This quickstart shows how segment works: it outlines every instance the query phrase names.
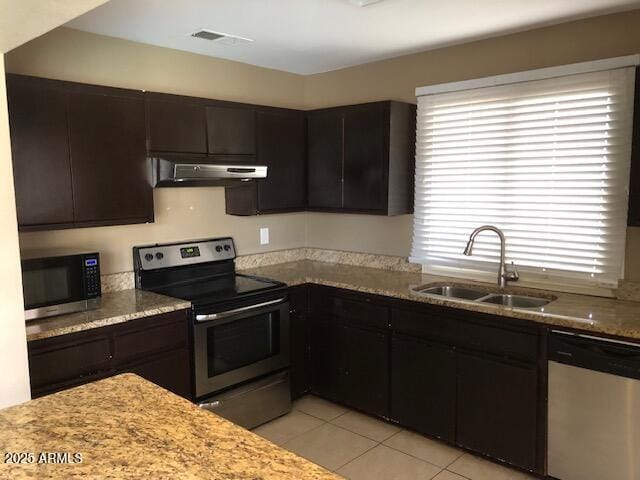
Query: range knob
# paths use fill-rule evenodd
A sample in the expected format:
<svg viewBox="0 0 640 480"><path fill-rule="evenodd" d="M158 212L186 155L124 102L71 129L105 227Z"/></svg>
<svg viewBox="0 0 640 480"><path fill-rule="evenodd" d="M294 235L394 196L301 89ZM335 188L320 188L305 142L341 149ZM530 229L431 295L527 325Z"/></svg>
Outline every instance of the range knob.
<svg viewBox="0 0 640 480"><path fill-rule="evenodd" d="M151 253L147 253L144 258L148 261L152 261L154 257Z"/></svg>
<svg viewBox="0 0 640 480"><path fill-rule="evenodd" d="M162 252L157 252L155 255L156 259L161 260L164 256Z"/></svg>
<svg viewBox="0 0 640 480"><path fill-rule="evenodd" d="M218 245L215 248L217 252L221 252L222 250L222 246Z"/></svg>
<svg viewBox="0 0 640 480"><path fill-rule="evenodd" d="M231 249L230 245L226 244L225 246L224 244L224 249L225 251L229 251Z"/></svg>

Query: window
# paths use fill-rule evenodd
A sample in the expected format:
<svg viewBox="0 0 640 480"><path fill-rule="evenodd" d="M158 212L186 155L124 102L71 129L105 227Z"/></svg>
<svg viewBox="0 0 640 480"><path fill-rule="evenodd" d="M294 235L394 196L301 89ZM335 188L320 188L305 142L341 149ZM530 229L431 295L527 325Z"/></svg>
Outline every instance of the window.
<svg viewBox="0 0 640 480"><path fill-rule="evenodd" d="M476 227L487 224L501 228L505 232L507 261L515 263L525 283L553 283L574 286L576 291L616 287L623 270L628 194L633 106L634 68L619 68L613 70L576 74L553 78L420 96L418 100L418 112L414 230L411 260L423 264L424 272L484 279L495 278L500 247L498 238L493 232L483 232L477 237L472 256L466 257L462 253L470 234Z"/></svg>

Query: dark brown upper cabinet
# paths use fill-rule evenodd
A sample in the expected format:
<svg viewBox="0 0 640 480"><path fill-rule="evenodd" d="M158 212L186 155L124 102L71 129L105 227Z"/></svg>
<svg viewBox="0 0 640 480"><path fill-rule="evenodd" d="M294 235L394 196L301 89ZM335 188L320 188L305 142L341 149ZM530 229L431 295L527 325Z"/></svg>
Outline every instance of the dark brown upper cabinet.
<svg viewBox="0 0 640 480"><path fill-rule="evenodd" d="M71 188L72 183L67 128L67 104L66 93L54 84L27 77L8 75L7 85L14 181L18 224L22 227L69 224L73 222L73 200Z"/></svg>
<svg viewBox="0 0 640 480"><path fill-rule="evenodd" d="M24 230L39 230L148 222L153 220L153 197L145 151L145 112L142 92L137 91L95 86L16 75L7 75L13 164L19 229Z"/></svg>
<svg viewBox="0 0 640 480"><path fill-rule="evenodd" d="M256 155L256 120L254 106L201 98L180 96L149 92L147 96L149 147L151 152L165 152L189 154L225 155L225 161L233 161L233 155Z"/></svg>
<svg viewBox="0 0 640 480"><path fill-rule="evenodd" d="M147 98L148 120L149 150L159 152L197 153L207 154L207 116L206 107L195 99L171 95L148 93Z"/></svg>
<svg viewBox="0 0 640 480"><path fill-rule="evenodd" d="M256 164L268 166L267 178L251 184L226 188L226 213L234 215L254 215L260 213L271 213L289 211L304 210L306 202L306 171L305 162L306 144L305 117L303 112L283 109L265 108L257 112L257 151Z"/></svg>
<svg viewBox="0 0 640 480"><path fill-rule="evenodd" d="M385 136L385 124L387 110L385 104L378 104L355 109L344 112L343 164L343 207L352 210L372 210L385 211L385 205L388 190L385 186L385 165L388 157L385 153L387 140Z"/></svg>
<svg viewBox="0 0 640 480"><path fill-rule="evenodd" d="M411 213L413 209L413 173L415 142L415 105L392 101L379 102L313 111L308 113L308 204L309 210L366 213L384 215L395 215Z"/></svg>
<svg viewBox="0 0 640 480"><path fill-rule="evenodd" d="M287 210L300 209L304 208L306 198L305 178L306 174L305 163L305 119L302 112L286 111L267 111L258 113L258 163L268 165L268 177L262 182L258 183L258 205L261 211Z"/></svg>
<svg viewBox="0 0 640 480"><path fill-rule="evenodd" d="M343 153L343 112L338 109L316 111L310 113L307 120L308 142L308 150L307 154L308 168L307 184L308 192L308 205L313 208L342 208Z"/></svg>
<svg viewBox="0 0 640 480"><path fill-rule="evenodd" d="M116 96L113 92L107 95L100 91L69 93L69 131L71 162L73 174L72 188L75 222L103 222L126 223L153 220L153 195L149 183L149 167L146 159L145 112L144 101L139 91Z"/></svg>
<svg viewBox="0 0 640 480"><path fill-rule="evenodd" d="M253 108L249 107L245 108L212 106L206 108L207 118L208 150L209 154L224 154L255 155L256 151L256 144L255 140L256 134L256 114Z"/></svg>

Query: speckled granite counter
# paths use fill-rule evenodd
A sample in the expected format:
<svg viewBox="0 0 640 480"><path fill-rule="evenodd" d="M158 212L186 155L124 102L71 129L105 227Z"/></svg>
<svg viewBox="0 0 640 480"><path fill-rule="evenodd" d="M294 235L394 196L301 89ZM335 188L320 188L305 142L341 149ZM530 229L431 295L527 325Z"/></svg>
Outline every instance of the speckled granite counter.
<svg viewBox="0 0 640 480"><path fill-rule="evenodd" d="M0 464L0 478L17 480L25 478L164 479L265 479L281 480L288 479L336 479L341 478L318 466L279 447L256 435L196 406L185 400L132 374L125 374L51 395L0 411L0 451L5 452L31 452L37 462L40 452L61 452L82 454L82 463L50 464Z"/></svg>
<svg viewBox="0 0 640 480"><path fill-rule="evenodd" d="M313 283L397 298L448 306L468 310L497 314L503 316L528 320L550 325L606 334L619 337L640 339L640 303L599 297L532 290L527 291L535 294L550 293L559 298L544 307L544 311L520 310L502 306L474 303L461 303L455 301L418 296L410 292L410 286L439 282L463 283L470 286L474 282L462 282L458 279L408 272L395 271L307 260L298 261L243 270L244 273L272 278L293 285L304 283ZM524 291L515 287L507 290ZM485 287L488 285L476 283Z"/></svg>
<svg viewBox="0 0 640 480"><path fill-rule="evenodd" d="M183 309L191 307L189 302L153 293L135 289L131 289L103 294L101 304L98 309L39 320L28 321L26 328L28 341L71 333L124 322L135 319Z"/></svg>

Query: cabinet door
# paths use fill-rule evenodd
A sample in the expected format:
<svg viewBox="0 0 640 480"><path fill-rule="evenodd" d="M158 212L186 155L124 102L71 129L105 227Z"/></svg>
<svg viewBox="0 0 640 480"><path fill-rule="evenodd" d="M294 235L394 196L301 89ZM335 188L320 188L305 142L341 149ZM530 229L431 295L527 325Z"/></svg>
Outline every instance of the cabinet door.
<svg viewBox="0 0 640 480"><path fill-rule="evenodd" d="M210 154L240 154L253 155L257 152L255 143L256 131L255 111L250 108L217 107L206 107L207 116L208 150Z"/></svg>
<svg viewBox="0 0 640 480"><path fill-rule="evenodd" d="M73 174L73 197L75 222L153 221L153 196L145 150L145 112L142 98L130 98L93 94L69 93L69 132L71 159Z"/></svg>
<svg viewBox="0 0 640 480"><path fill-rule="evenodd" d="M387 142L385 134L385 110L384 105L377 104L346 111L344 120L344 208L358 210L385 210L386 194L385 163L389 157L385 153L385 146Z"/></svg>
<svg viewBox="0 0 640 480"><path fill-rule="evenodd" d="M260 211L284 209L295 209L304 207L306 194L305 181L305 118L300 112L259 112L258 117L258 164L265 164L268 168L267 179L258 182L258 205Z"/></svg>
<svg viewBox="0 0 640 480"><path fill-rule="evenodd" d="M27 79L9 76L7 86L13 168L17 214L19 226L72 223L73 219L73 205L71 189L71 172L68 147L66 94L61 90L48 87L44 84Z"/></svg>
<svg viewBox="0 0 640 480"><path fill-rule="evenodd" d="M169 101L154 99L147 100L149 131L149 149L153 151L168 152L207 153L207 134L206 111L203 105L176 100Z"/></svg>
<svg viewBox="0 0 640 480"><path fill-rule="evenodd" d="M346 398L344 380L346 369L346 349L344 328L338 320L330 317L321 318L311 317L310 332L311 340L310 344L312 387L312 392L337 401L344 402Z"/></svg>
<svg viewBox="0 0 640 480"><path fill-rule="evenodd" d="M523 366L466 354L458 354L458 390L457 443L465 447L505 461L528 470L534 470L536 463L537 406L538 397L537 382L538 382L536 366Z"/></svg>
<svg viewBox="0 0 640 480"><path fill-rule="evenodd" d="M389 408L388 382L389 378L389 335L382 332L364 330L346 326L345 328L347 344L348 367L345 383L347 389L345 402L358 409L374 415L387 417Z"/></svg>
<svg viewBox="0 0 640 480"><path fill-rule="evenodd" d="M404 425L423 433L451 441L455 440L456 404L456 360L452 350L437 346L409 337L393 335L391 342L391 418Z"/></svg>
<svg viewBox="0 0 640 480"><path fill-rule="evenodd" d="M309 319L305 316L290 314L291 334L291 364L290 368L291 390L291 394L293 399L301 397L305 392L309 391L311 384L310 348Z"/></svg>
<svg viewBox="0 0 640 480"><path fill-rule="evenodd" d="M143 361L121 368L119 373L129 372L134 373L176 394L189 399L192 397L191 386L190 356L187 348L176 350L151 358L148 358Z"/></svg>
<svg viewBox="0 0 640 480"><path fill-rule="evenodd" d="M308 196L308 207L325 208L341 208L343 201L342 190L343 120L341 112L336 111L318 112L309 115L307 120L308 138L308 169L307 174Z"/></svg>
<svg viewBox="0 0 640 480"><path fill-rule="evenodd" d="M310 337L310 321L308 317L308 288L305 284L289 288L290 313L291 335L291 364L290 368L291 392L293 400L299 397L311 389Z"/></svg>

